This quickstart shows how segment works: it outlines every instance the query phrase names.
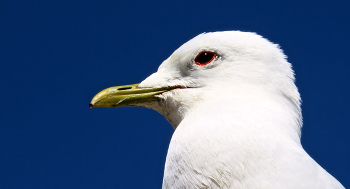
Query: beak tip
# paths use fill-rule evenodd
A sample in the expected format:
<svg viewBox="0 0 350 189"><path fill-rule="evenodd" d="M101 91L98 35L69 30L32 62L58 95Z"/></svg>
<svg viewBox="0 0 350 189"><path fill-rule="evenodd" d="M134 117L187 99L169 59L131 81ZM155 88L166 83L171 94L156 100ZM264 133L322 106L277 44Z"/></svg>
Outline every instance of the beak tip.
<svg viewBox="0 0 350 189"><path fill-rule="evenodd" d="M90 109L92 109L94 105L91 103L89 105Z"/></svg>

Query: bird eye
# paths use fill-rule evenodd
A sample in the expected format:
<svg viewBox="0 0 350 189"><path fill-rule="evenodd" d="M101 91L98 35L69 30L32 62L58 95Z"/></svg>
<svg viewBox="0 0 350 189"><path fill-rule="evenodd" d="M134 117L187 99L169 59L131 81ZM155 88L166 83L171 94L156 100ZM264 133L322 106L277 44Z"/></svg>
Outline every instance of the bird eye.
<svg viewBox="0 0 350 189"><path fill-rule="evenodd" d="M211 62L217 55L215 53L208 51L201 51L203 52L199 53L195 59L195 63L198 65L205 65Z"/></svg>

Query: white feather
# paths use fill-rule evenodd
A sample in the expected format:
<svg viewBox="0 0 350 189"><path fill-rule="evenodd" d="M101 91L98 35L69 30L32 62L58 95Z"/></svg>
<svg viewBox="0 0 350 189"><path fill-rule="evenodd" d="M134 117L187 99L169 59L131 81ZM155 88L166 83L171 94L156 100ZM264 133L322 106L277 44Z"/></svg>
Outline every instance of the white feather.
<svg viewBox="0 0 350 189"><path fill-rule="evenodd" d="M294 82L294 73L280 47L254 33L234 31L201 34L184 44L159 66L158 71L143 81L138 87L182 86L183 88L173 90L159 95L161 102L145 105L160 112L171 123L175 130L170 143L164 171L163 188L238 188L242 189L263 188L308 188L344 188L341 184L313 160L303 149L300 142L302 119L300 105L300 96ZM211 51L218 55L212 62L204 66L197 65L194 61L196 56L203 51Z"/></svg>

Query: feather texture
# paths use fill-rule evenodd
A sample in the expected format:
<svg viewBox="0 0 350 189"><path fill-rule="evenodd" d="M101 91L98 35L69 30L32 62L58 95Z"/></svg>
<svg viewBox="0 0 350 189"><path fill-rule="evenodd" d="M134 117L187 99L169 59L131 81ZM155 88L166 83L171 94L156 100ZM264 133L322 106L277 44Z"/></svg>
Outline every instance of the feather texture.
<svg viewBox="0 0 350 189"><path fill-rule="evenodd" d="M241 189L264 188L292 188L344 188L341 184L313 160L303 149L300 142L302 119L300 104L300 95L294 83L294 73L291 66L279 46L254 33L234 31L201 34L184 44L159 66L158 71L143 81L138 87L149 88L168 86L182 86L180 88L158 95L161 101L142 105L156 110L166 117L175 130L170 143L166 160L163 183L163 188L237 188ZM195 58L201 51L210 51L217 55L213 61L204 66L195 64Z"/></svg>

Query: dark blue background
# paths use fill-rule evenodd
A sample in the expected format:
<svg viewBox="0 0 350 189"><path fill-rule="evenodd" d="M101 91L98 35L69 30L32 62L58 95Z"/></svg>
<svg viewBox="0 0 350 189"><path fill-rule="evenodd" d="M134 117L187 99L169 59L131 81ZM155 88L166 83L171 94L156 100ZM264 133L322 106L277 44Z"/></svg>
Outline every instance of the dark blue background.
<svg viewBox="0 0 350 189"><path fill-rule="evenodd" d="M102 89L112 86L138 83L155 71L161 62L183 43L200 33L209 31L238 30L257 32L272 41L281 45L295 69L298 87L303 100L304 125L302 139L303 146L313 158L347 187L350 187L349 143L350 119L349 81L350 17L350 0L310 1L298 0L278 1L255 1L239 0L227 2L215 1L88 1L0 0L0 48L1 78L0 165L0 188L160 188L167 149L173 130L164 118L155 111L144 108L97 108L90 110L88 105L92 97Z"/></svg>

